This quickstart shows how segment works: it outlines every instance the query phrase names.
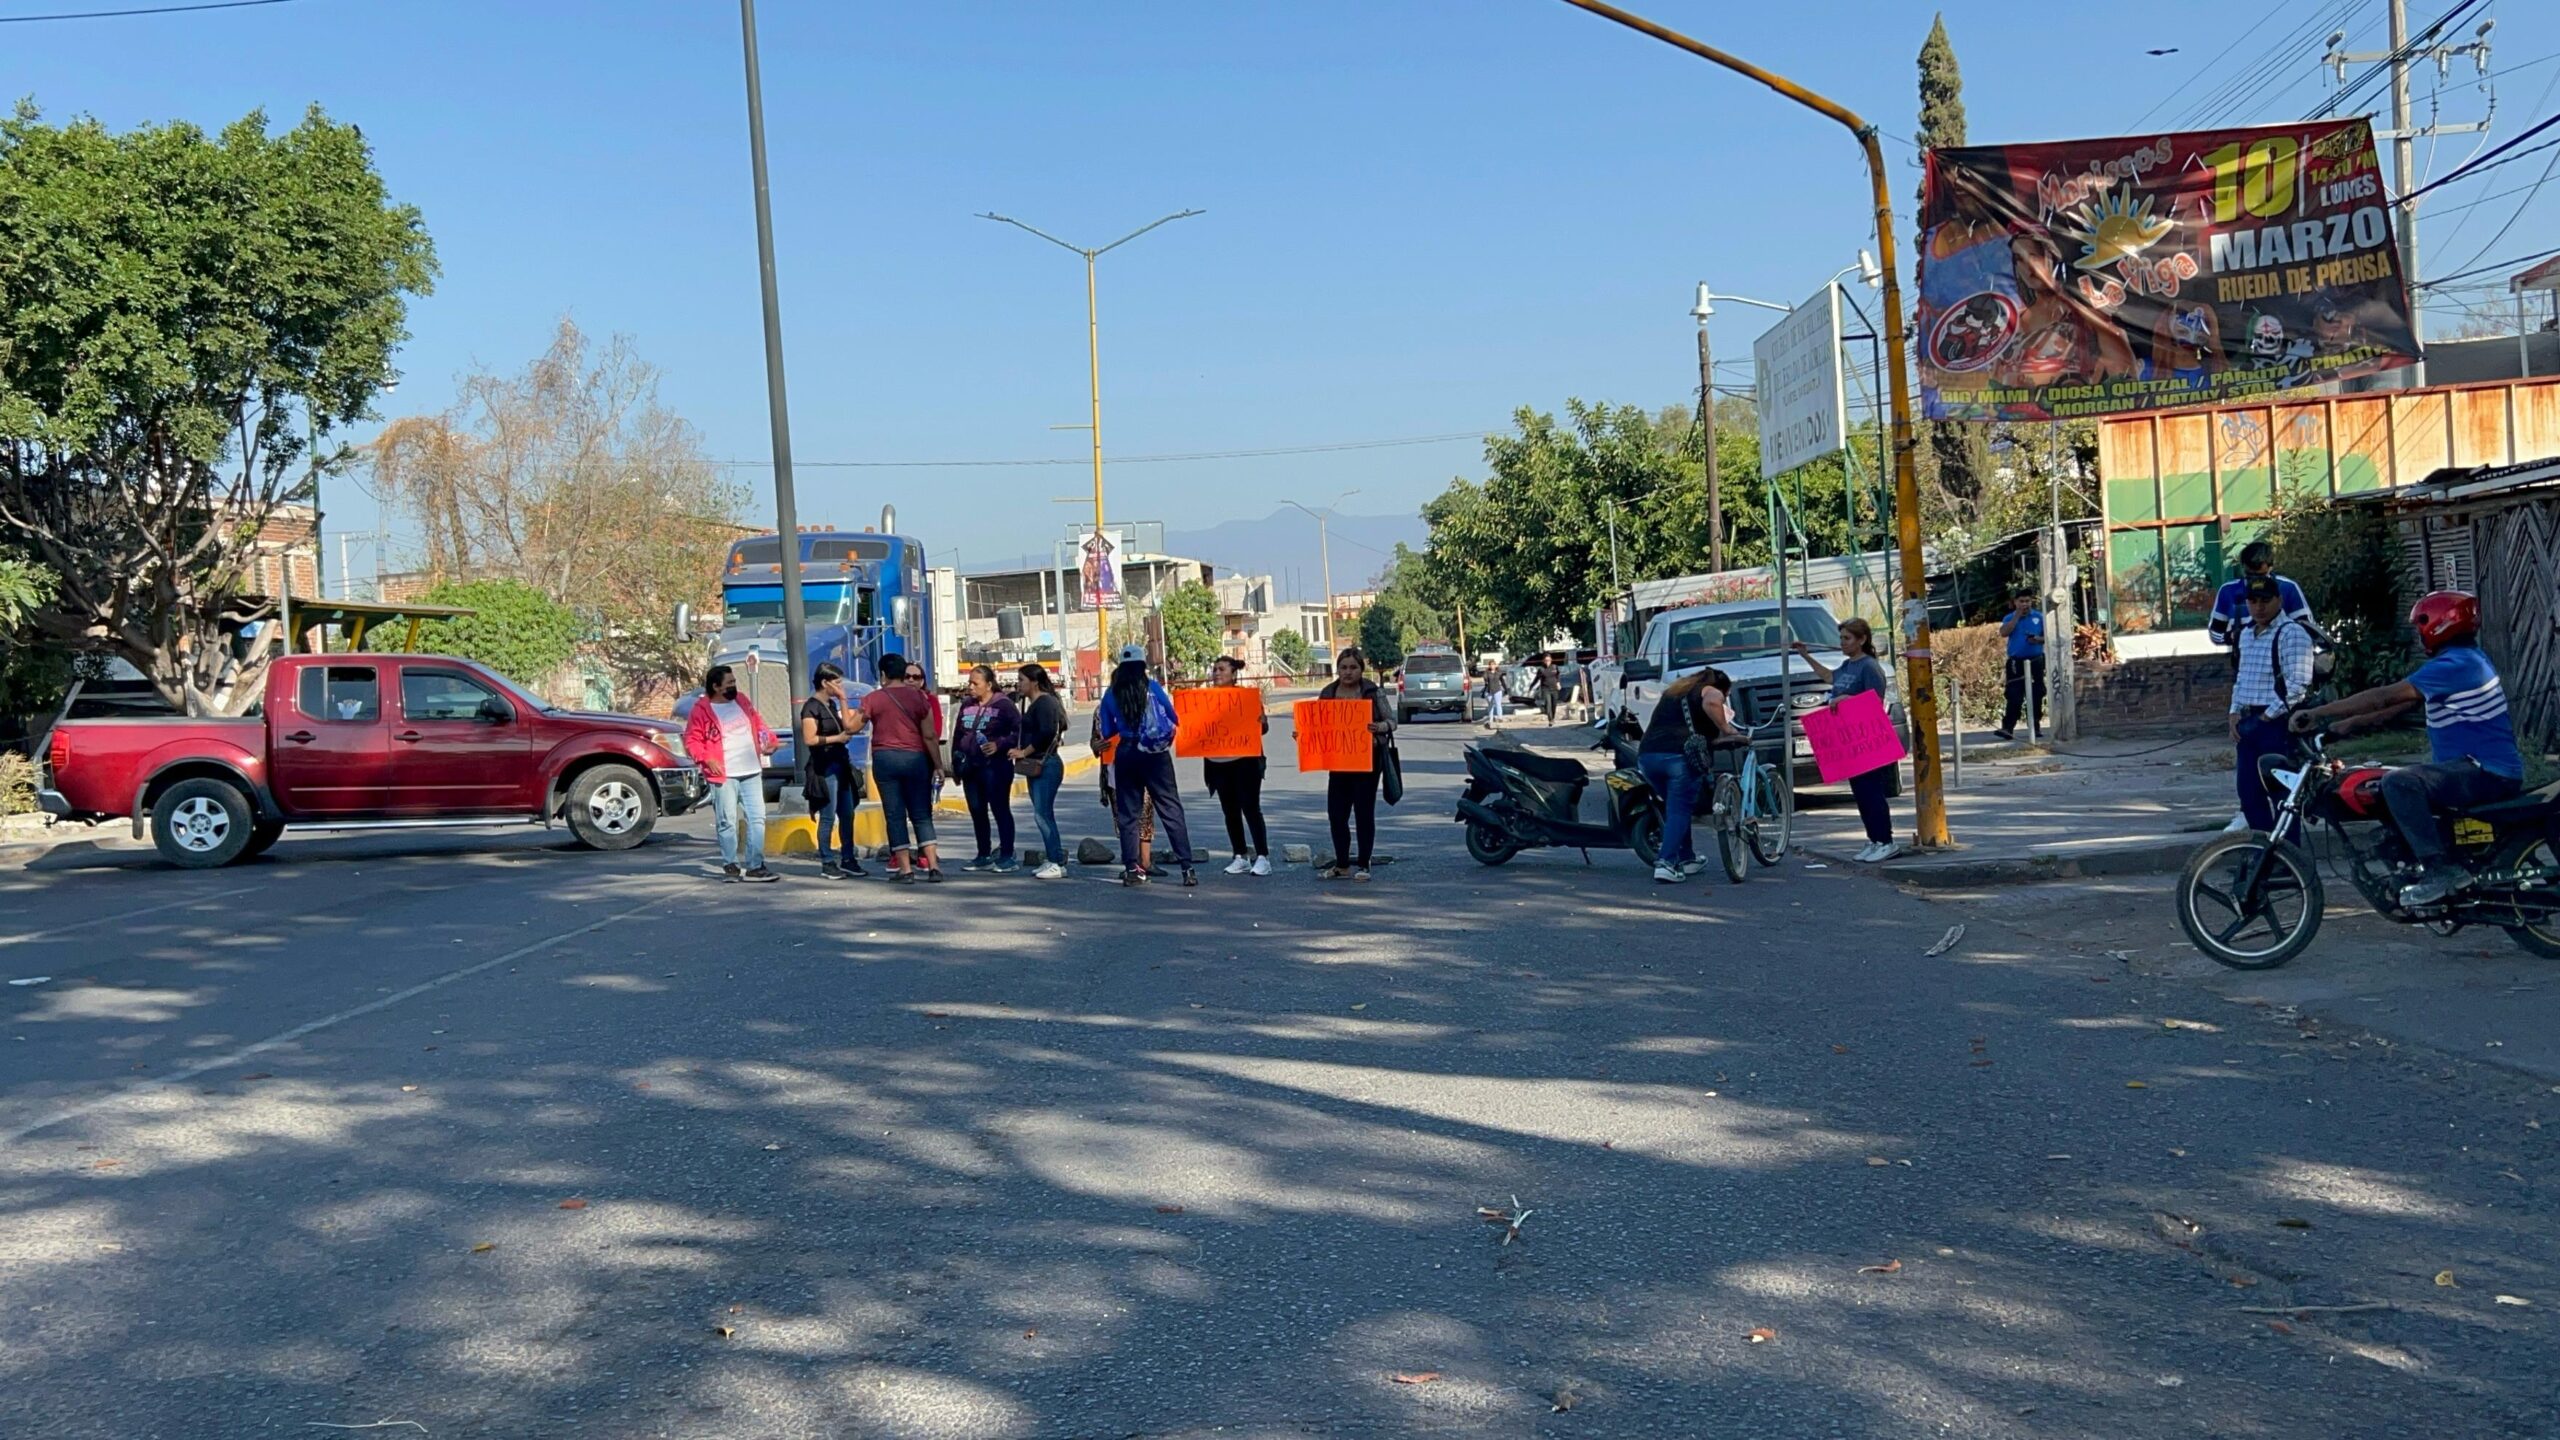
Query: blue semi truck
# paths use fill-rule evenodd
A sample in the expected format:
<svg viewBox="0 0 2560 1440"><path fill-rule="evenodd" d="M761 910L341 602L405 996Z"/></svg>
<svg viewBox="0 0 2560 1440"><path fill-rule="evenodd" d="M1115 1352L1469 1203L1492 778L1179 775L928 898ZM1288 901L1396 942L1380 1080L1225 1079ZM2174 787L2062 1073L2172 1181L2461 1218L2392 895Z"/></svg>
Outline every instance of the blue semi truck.
<svg viewBox="0 0 2560 1440"><path fill-rule="evenodd" d="M736 666L741 689L784 742L766 762L764 785L769 805L796 774L796 704L816 663L831 661L862 686L877 685L879 660L892 653L928 665L935 652L934 620L923 546L914 538L895 534L895 512L884 508L879 528L856 531L805 528L797 537L808 652L798 666L787 665L781 574L783 536L771 533L741 538L731 544L721 574L723 614L706 662ZM678 703L675 714L682 720L700 698L698 690ZM932 676L935 685L948 684L954 677Z"/></svg>

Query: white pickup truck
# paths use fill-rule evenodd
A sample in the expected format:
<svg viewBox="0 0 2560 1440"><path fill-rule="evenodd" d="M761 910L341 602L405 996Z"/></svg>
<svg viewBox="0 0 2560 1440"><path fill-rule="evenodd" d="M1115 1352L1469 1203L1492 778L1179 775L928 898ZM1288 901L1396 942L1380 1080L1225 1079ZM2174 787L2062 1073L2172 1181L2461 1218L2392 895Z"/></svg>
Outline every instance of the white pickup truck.
<svg viewBox="0 0 2560 1440"><path fill-rule="evenodd" d="M1789 599L1782 634L1778 602L1763 598L1664 610L1651 619L1634 653L1595 677L1611 727L1640 733L1665 685L1710 664L1734 680L1732 700L1736 724L1755 728L1776 718L1783 684L1799 713L1825 704L1830 689L1799 656L1781 656L1788 643L1803 641L1828 668L1835 668L1847 658L1837 648L1837 619L1820 599ZM1795 732L1790 779L1797 789L1820 783L1810 747L1799 726ZM1781 741L1774 729L1758 745L1763 758L1776 762ZM1903 711L1897 694L1888 693L1888 709L1900 727Z"/></svg>

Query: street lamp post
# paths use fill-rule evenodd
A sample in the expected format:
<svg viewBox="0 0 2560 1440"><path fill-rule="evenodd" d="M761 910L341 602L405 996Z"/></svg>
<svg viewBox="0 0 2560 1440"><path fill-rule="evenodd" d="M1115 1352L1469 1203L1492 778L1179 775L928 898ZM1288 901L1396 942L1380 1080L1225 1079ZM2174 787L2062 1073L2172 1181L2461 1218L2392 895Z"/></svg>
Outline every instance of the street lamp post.
<svg viewBox="0 0 2560 1440"><path fill-rule="evenodd" d="M1298 509L1319 521L1320 560L1326 598L1325 629L1330 655L1338 658L1341 649L1335 631L1337 623L1337 607L1330 575L1328 518L1334 506L1360 492L1354 488L1341 493L1328 503L1322 513L1293 500L1283 499L1282 503Z"/></svg>
<svg viewBox="0 0 2560 1440"><path fill-rule="evenodd" d="M1868 169L1883 283L1882 308L1891 388L1898 549L1905 600L1904 628L1918 840L1926 848L1950 844L1939 762L1930 626L1928 622L1907 361L1907 338L1895 256L1895 227L1887 173L1877 129L1854 112L1765 69L1600 0L1564 0L1571 5L1741 74L1843 125L1857 138Z"/></svg>
<svg viewBox="0 0 2560 1440"><path fill-rule="evenodd" d="M1094 530L1097 541L1106 544L1103 453L1100 425L1098 314L1096 263L1099 256L1165 224L1206 213L1194 208L1166 215L1099 248L1079 247L1018 220L989 211L979 217L1011 225L1081 256L1085 263L1087 284L1090 405L1090 430L1092 450ZM1097 650L1104 665L1108 665L1108 612L1097 604Z"/></svg>
<svg viewBox="0 0 2560 1440"><path fill-rule="evenodd" d="M1714 398L1709 330L1714 301L1719 299L1789 313L1793 307L1745 297L1712 292L1707 282L1700 281L1696 288L1696 303L1690 313L1697 322L1700 377L1700 414L1705 457L1705 477L1709 508L1710 548L1710 573L1721 573L1725 567L1721 477L1715 439Z"/></svg>
<svg viewBox="0 0 2560 1440"><path fill-rule="evenodd" d="M745 74L764 335L785 640L786 693L796 708L807 665L806 619L799 563L800 534L797 520L763 118L760 71L754 0L740 0L744 43ZM795 745L795 757L806 759Z"/></svg>

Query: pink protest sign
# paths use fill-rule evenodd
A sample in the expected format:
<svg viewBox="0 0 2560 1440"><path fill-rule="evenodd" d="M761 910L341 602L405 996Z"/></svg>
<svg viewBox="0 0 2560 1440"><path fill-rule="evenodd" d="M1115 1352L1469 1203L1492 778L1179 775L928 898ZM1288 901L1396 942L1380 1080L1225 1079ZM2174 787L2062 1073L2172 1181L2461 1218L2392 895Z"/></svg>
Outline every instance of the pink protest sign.
<svg viewBox="0 0 2560 1440"><path fill-rule="evenodd" d="M1879 695L1869 690L1802 715L1803 728L1814 752L1821 780L1826 784L1837 783L1900 760L1907 753Z"/></svg>

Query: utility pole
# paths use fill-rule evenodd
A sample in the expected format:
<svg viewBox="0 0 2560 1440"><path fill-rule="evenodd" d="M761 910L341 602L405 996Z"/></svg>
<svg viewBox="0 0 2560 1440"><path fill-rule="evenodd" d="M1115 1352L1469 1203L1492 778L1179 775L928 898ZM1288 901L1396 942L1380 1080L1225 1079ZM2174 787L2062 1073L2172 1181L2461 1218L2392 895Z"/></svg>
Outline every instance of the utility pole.
<svg viewBox="0 0 2560 1440"><path fill-rule="evenodd" d="M1700 420L1704 452L1704 473L1708 502L1710 537L1710 573L1721 573L1724 569L1724 530L1722 520L1721 487L1715 430L1714 396L1709 328L1711 309L1706 294L1706 285L1700 282L1699 309L1693 312L1697 321L1697 346L1699 370Z"/></svg>
<svg viewBox="0 0 2560 1440"><path fill-rule="evenodd" d="M2455 55L2470 55L2482 76L2486 74L2493 20L2480 22L2470 42L2459 45L2436 44L2443 19L2425 33L2413 52L2408 31L2406 0L2388 0L2387 51L2380 53L2348 53L2339 49L2347 32L2333 32L2322 59L2343 86L2349 64L2380 63L2388 67L2391 104L2391 129L2376 132L2376 138L2391 140L2394 165L2394 181L2403 279L2413 292L2421 277L2416 203L2410 196L2417 183L2414 144L2417 138L2488 130L2489 119L2465 123L2435 123L2415 128L2410 103L2409 69L2412 61L2434 60L2441 79ZM2412 369L2412 383L2425 383L2424 360Z"/></svg>
<svg viewBox="0 0 2560 1440"><path fill-rule="evenodd" d="M791 698L791 713L796 713L807 662L806 620L799 562L800 533L797 520L764 129L754 0L741 0L745 77L759 264L780 567L785 629L786 692Z"/></svg>

